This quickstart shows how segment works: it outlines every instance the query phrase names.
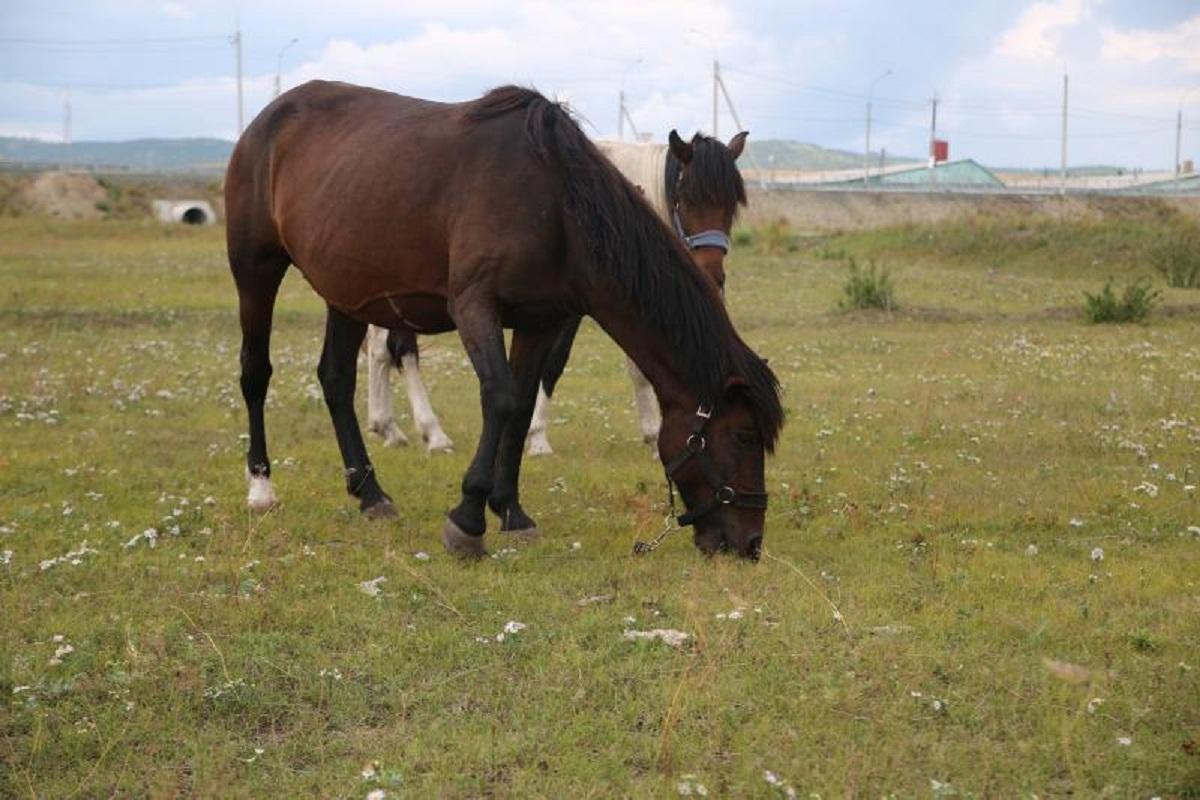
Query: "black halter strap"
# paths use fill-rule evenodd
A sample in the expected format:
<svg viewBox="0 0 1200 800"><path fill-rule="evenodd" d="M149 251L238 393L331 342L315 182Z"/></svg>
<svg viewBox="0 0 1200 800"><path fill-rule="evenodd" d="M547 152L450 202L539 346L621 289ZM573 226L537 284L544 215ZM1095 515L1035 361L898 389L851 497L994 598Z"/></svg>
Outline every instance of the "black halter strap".
<svg viewBox="0 0 1200 800"><path fill-rule="evenodd" d="M736 507L766 510L768 506L768 494L764 492L749 492L736 489L724 479L717 467L707 455L704 429L712 414L712 408L697 407L695 422L682 450L665 464L665 469L672 515L675 508L674 476L689 460L694 460L714 489L712 497L698 507L688 509L677 517L677 524L683 527L689 526L724 505L732 505Z"/></svg>

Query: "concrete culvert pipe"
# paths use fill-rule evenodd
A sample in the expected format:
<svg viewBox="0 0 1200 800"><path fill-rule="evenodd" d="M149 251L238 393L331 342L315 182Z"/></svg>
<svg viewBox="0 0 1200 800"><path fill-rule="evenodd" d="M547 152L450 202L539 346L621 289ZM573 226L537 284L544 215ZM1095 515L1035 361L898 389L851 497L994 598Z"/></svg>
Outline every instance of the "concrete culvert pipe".
<svg viewBox="0 0 1200 800"><path fill-rule="evenodd" d="M181 223L192 225L201 225L208 223L208 217L204 210L198 207L190 207L182 213Z"/></svg>

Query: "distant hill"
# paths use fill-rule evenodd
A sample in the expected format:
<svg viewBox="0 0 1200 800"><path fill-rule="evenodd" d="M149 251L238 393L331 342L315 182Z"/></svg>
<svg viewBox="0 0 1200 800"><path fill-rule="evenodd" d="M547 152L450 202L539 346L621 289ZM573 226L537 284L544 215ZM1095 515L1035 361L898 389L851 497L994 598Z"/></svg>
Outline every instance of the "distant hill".
<svg viewBox="0 0 1200 800"><path fill-rule="evenodd" d="M786 140L771 139L756 141L752 138L747 142L748 152L763 170L809 171L850 169L863 166L863 153L824 148L815 144ZM887 164L916 163L919 159L887 153ZM754 162L744 157L738 161L743 166L752 166ZM879 164L879 152L872 152L872 165Z"/></svg>
<svg viewBox="0 0 1200 800"><path fill-rule="evenodd" d="M162 139L144 139L116 142L94 141L80 141L69 144L22 138L0 137L0 166L6 162L24 166L71 166L159 172L188 171L222 171L232 151L233 142L212 138Z"/></svg>
<svg viewBox="0 0 1200 800"><path fill-rule="evenodd" d="M70 166L153 172L196 171L223 171L233 147L233 142L212 138L164 139L142 139L116 142L94 141L78 141L69 145L32 139L0 137L0 165L7 163L25 166ZM755 140L751 139L748 145L749 151L763 169L811 171L855 168L862 165L862 154L820 147L814 144L785 140ZM916 162L916 159L888 154L888 163ZM743 157L741 164L748 167L754 163L750 158ZM875 152L872 163L878 163L879 156Z"/></svg>

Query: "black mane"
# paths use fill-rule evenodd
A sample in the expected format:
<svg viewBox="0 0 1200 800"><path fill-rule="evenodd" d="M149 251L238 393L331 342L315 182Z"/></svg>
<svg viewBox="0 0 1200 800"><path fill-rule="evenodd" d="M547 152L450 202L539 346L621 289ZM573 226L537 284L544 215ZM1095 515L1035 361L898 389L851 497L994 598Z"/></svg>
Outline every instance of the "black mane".
<svg viewBox="0 0 1200 800"><path fill-rule="evenodd" d="M715 138L696 133L691 140L693 152L686 179L680 181L682 166L678 159L668 150L665 176L668 207L673 207L677 201L693 207L715 206L725 210L731 217L736 215L738 208L747 204L747 197L743 177L726 145Z"/></svg>
<svg viewBox="0 0 1200 800"><path fill-rule="evenodd" d="M580 129L566 109L531 89L504 85L467 105L463 119L473 124L523 110L529 139L535 154L546 163L557 163L562 173L568 217L576 223L589 250L591 268L618 285L641 318L662 334L678 357L678 365L688 385L706 405L719 403L732 376L745 380L744 390L768 451L773 448L784 419L776 379L768 365L739 338L713 286L696 267L677 236L664 225L639 191L606 159Z"/></svg>

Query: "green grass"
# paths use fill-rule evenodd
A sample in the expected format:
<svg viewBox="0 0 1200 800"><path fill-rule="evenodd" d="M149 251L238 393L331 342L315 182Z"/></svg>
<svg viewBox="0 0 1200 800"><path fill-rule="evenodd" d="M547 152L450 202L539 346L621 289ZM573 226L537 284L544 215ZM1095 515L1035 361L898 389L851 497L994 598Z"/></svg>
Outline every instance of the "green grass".
<svg viewBox="0 0 1200 800"><path fill-rule="evenodd" d="M919 248L919 230L897 248L882 234L839 237L829 249L882 256L904 291L905 312L887 317L838 313L844 270L839 261L745 246L729 260L727 296L742 335L779 371L791 420L767 473L772 500L762 563L702 559L680 533L647 558L630 557L632 541L658 532L665 499L661 468L641 446L618 350L588 322L555 399L554 456L527 462L523 497L545 534L521 547L489 534L495 558L467 567L442 554L436 538L479 430L476 382L453 335L424 342L430 393L459 452L443 458L373 445L374 462L403 515L398 523L364 522L343 492L336 446L315 378L322 308L299 276L286 279L277 313L267 425L282 508L259 519L245 513L235 302L219 232L120 222L65 224L0 220L0 636L0 796L362 796L379 787L393 796L675 796L686 774L716 797L784 795L763 777L768 770L801 795L925 796L953 791L964 797L1200 795L1200 499L1200 419L1200 327L1187 290L1163 289L1163 306L1148 326L1090 326L1057 312L1117 270L1074 244L1037 263ZM678 628L693 635L685 649L622 641L623 629ZM1130 264L1121 279L1152 275L1151 267ZM368 596L358 584L380 577L380 595ZM508 620L529 626L495 641ZM126 543L151 526L158 540Z"/></svg>

